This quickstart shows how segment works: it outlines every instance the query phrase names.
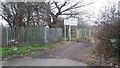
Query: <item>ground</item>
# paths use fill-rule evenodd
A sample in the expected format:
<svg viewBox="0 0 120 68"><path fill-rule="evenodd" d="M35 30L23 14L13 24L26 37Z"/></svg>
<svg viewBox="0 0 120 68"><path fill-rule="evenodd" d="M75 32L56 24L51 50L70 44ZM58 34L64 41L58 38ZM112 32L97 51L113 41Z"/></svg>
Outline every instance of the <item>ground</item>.
<svg viewBox="0 0 120 68"><path fill-rule="evenodd" d="M86 50L87 49L93 46L92 45L90 42L69 42L65 43L60 43L56 44L56 47L51 49L40 52L36 55L22 58L16 58L4 61L3 60L3 65L7 66L6 65L14 66L19 65L17 66L22 65L24 66L25 65L32 66L30 65L35 66L33 65L37 66L39 65L42 66L89 66L93 65L90 63L92 62L88 56L87 58L85 54L84 56L84 53Z"/></svg>
<svg viewBox="0 0 120 68"><path fill-rule="evenodd" d="M71 43L66 44L63 48L59 48L52 50L48 52L49 51L42 53L44 54L39 54L39 55L32 57L35 58L54 58L59 59L64 58L69 59L78 60L79 58L79 57L84 49L91 46L90 43L87 43L83 42L85 43L79 42L80 43L73 42Z"/></svg>

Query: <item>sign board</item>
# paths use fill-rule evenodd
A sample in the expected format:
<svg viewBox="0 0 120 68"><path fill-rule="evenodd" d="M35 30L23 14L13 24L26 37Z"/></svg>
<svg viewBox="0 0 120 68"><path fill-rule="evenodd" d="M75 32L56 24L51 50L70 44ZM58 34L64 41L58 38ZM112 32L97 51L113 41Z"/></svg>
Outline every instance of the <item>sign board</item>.
<svg viewBox="0 0 120 68"><path fill-rule="evenodd" d="M64 19L64 25L66 25L77 26L78 24L78 19L74 18L70 18L68 19Z"/></svg>
<svg viewBox="0 0 120 68"><path fill-rule="evenodd" d="M70 25L70 20L68 19L64 19L64 25Z"/></svg>

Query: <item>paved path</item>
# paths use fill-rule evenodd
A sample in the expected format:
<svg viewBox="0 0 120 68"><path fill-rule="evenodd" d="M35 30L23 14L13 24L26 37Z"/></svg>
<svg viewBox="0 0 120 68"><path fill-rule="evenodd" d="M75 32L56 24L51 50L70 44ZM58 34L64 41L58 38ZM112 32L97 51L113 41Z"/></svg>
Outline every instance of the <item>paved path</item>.
<svg viewBox="0 0 120 68"><path fill-rule="evenodd" d="M39 54L33 57L21 58L19 58L7 61L3 61L3 65L6 66L86 66L88 65L79 61L78 60L80 55L84 49L90 46L90 43L81 42L77 43L76 42L72 42L68 47L61 48L47 52L43 53L44 54Z"/></svg>

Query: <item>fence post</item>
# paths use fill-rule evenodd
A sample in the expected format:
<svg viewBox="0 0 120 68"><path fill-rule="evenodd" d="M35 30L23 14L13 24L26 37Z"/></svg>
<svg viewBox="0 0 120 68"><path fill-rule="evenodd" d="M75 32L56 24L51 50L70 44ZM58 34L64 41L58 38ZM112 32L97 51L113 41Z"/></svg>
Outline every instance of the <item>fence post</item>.
<svg viewBox="0 0 120 68"><path fill-rule="evenodd" d="M6 40L7 38L6 42L8 46L8 27L6 27Z"/></svg>
<svg viewBox="0 0 120 68"><path fill-rule="evenodd" d="M49 26L45 26L45 30L44 34L45 38L44 36L45 42L45 46L48 42L47 38L48 34L47 36L47 31L49 28Z"/></svg>
<svg viewBox="0 0 120 68"><path fill-rule="evenodd" d="M0 27L0 46L2 46L2 27Z"/></svg>

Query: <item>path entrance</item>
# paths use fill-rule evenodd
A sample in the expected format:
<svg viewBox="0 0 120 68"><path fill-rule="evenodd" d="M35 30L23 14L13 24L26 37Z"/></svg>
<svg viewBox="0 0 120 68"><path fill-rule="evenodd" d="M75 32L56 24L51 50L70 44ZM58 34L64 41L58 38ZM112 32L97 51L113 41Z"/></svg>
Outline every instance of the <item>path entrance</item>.
<svg viewBox="0 0 120 68"><path fill-rule="evenodd" d="M6 61L3 61L3 65L6 66L6 65L9 66L26 66L24 65L31 66L87 66L87 64L83 62L80 61L80 56L83 50L86 48L90 47L90 43L82 42L77 43L75 42L70 42L72 43L65 44L65 46L61 48L59 48L49 51L47 51L41 54L38 54L38 55L26 58L18 58Z"/></svg>
<svg viewBox="0 0 120 68"><path fill-rule="evenodd" d="M79 41L90 40L90 36L91 34L90 29L86 28L78 29L78 22L79 22L78 18L72 18L72 17L69 19L64 19L64 38L65 42L68 41Z"/></svg>

